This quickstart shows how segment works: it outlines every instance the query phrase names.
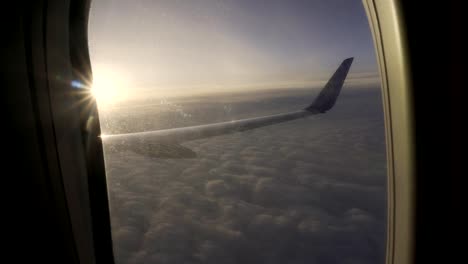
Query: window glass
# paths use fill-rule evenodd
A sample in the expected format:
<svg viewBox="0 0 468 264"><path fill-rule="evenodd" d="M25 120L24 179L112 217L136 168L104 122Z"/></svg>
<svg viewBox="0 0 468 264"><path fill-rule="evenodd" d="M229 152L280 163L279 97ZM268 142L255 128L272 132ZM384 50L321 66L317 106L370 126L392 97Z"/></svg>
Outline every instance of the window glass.
<svg viewBox="0 0 468 264"><path fill-rule="evenodd" d="M94 0L91 5L89 24L89 43L93 73L93 93L98 103L104 148L114 251L117 264L132 263L385 263L386 229L386 153L380 81L370 29L360 0L154 0ZM241 120L301 111L312 103L343 60L351 56L354 60L335 105L330 110L289 121L231 133L232 125ZM265 124L255 120L242 123L243 128ZM221 123L215 130L211 124Z"/></svg>

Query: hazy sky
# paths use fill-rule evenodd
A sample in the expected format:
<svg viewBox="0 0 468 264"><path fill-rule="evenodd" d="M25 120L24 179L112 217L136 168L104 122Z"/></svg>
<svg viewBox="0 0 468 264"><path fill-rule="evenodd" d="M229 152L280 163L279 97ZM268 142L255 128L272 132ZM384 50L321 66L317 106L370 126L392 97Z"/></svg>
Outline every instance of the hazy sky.
<svg viewBox="0 0 468 264"><path fill-rule="evenodd" d="M133 89L175 90L180 91L263 87L268 88L309 86L315 81L328 79L342 60L348 57L356 57L348 79L373 77L373 81L378 74L371 33L361 0L152 0L92 0L89 24L89 38L92 63L95 72L110 71L123 80Z"/></svg>

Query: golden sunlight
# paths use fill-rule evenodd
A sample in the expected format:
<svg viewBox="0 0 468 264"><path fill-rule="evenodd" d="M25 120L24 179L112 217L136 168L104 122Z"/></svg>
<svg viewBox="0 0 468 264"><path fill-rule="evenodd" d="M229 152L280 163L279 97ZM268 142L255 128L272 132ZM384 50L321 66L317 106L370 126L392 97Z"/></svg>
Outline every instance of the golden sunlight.
<svg viewBox="0 0 468 264"><path fill-rule="evenodd" d="M128 95L128 83L123 75L109 69L97 67L93 69L93 82L91 90L92 94L96 100L99 107L107 107L111 105L119 102L126 99Z"/></svg>

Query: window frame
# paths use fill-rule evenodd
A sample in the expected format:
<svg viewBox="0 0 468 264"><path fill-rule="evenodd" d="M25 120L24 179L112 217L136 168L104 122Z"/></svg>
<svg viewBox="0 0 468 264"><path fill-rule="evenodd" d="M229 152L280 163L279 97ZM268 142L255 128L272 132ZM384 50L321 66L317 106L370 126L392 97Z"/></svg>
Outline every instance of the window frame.
<svg viewBox="0 0 468 264"><path fill-rule="evenodd" d="M45 76L44 86L38 87L45 96L37 98L39 106L43 107L44 120L50 119L51 131L44 131L54 137L44 143L55 148L46 159L56 158L52 165L57 168L58 177L50 179L57 188L64 193L64 197L57 197L56 201L64 199L67 206L68 219L71 231L72 249L75 253L79 263L114 263L110 218L102 143L99 137L100 133L99 119L96 103L86 90L72 89L71 81L79 81L83 83L90 83L92 76L88 50L87 31L90 0L81 1L77 0L46 0L38 1L33 9L35 14L33 23L37 28L33 30L32 49L33 65L38 76Z"/></svg>
<svg viewBox="0 0 468 264"><path fill-rule="evenodd" d="M414 148L413 108L411 94L411 85L406 42L401 12L398 1L362 0L367 14L374 41L382 84L382 97L384 109L387 153L388 181L388 209L386 263L412 263L414 246L414 211L415 207ZM54 123L59 124L54 129L55 135L68 135L67 141L57 141L58 157L61 167L65 193L78 255L83 263L114 263L111 228L102 143L98 137L100 133L99 118L95 103L89 109L80 108L72 113L65 113L66 117L70 117L77 122L79 130L72 132L62 116L51 114ZM80 1L74 0L48 0L44 8L44 46L50 102L53 112L61 113L65 108L61 95L70 96L75 102L81 99L80 95L64 95L65 91L72 91L68 85L54 79L57 72L65 72L65 78L86 82L92 79L91 66L89 59L87 37L88 16L91 0ZM81 146L76 153L64 150L71 144ZM69 58L68 62L59 58ZM76 165L71 165L72 160Z"/></svg>
<svg viewBox="0 0 468 264"><path fill-rule="evenodd" d="M410 65L406 35L401 7L399 1L395 0L384 1L380 0L362 0L366 12L373 37L381 78L385 123L387 154L387 186L387 238L386 263L414 263L415 192L416 188L415 168L414 123L414 102L411 91L412 89Z"/></svg>

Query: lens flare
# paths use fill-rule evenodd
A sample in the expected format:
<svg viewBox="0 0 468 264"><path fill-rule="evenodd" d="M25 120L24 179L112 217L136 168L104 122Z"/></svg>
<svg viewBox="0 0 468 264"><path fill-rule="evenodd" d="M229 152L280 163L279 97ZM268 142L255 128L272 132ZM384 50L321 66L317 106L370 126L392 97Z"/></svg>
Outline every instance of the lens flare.
<svg viewBox="0 0 468 264"><path fill-rule="evenodd" d="M121 74L106 68L98 68L93 69L93 80L91 88L91 93L96 100L99 107L107 107L115 104L124 100L128 97L128 83L124 76Z"/></svg>

